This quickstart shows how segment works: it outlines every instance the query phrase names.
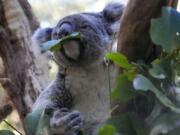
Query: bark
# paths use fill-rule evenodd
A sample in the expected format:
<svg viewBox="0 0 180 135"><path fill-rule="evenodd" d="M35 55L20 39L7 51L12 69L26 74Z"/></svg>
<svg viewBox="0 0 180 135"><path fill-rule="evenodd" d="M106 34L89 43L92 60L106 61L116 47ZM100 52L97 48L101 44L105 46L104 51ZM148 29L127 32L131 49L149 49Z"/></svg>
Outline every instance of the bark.
<svg viewBox="0 0 180 135"><path fill-rule="evenodd" d="M33 13L30 5L28 2L29 1L23 0L18 0L27 18L30 25L31 30L34 31L38 26L39 28L39 23Z"/></svg>
<svg viewBox="0 0 180 135"><path fill-rule="evenodd" d="M0 122L11 113L13 108L12 108L11 104L7 104L5 105L0 107Z"/></svg>
<svg viewBox="0 0 180 135"><path fill-rule="evenodd" d="M170 6L176 8L177 8L178 2L180 0L169 0L168 2L168 6Z"/></svg>
<svg viewBox="0 0 180 135"><path fill-rule="evenodd" d="M21 119L22 120L31 109L32 105L37 97L41 91L46 85L48 81L47 71L48 69L47 60L44 58L45 63L37 65L39 58L34 57L32 50L31 33L36 29L38 25L37 21L32 12L27 0L0 0L0 55L3 61L5 70L3 76L1 75L0 81L2 85L7 92L14 105L18 112ZM40 67L43 66L43 68ZM42 57L41 60L42 62Z"/></svg>
<svg viewBox="0 0 180 135"><path fill-rule="evenodd" d="M136 62L140 60L145 62L148 64L154 59L158 57L160 55L161 51L159 47L154 45L151 40L150 37L149 33L150 23L151 19L154 18L159 17L161 14L161 10L162 6L168 5L170 4L168 0L129 0L129 2L122 16L122 20L120 29L118 37L118 52L122 53L123 54L131 61L132 61ZM119 107L114 110L113 115L126 112L129 111L129 104L131 103L125 103L119 102ZM122 72L120 68L120 73ZM140 102L144 102L143 100ZM114 103L112 104L116 104L118 103ZM132 109L132 105L130 108Z"/></svg>

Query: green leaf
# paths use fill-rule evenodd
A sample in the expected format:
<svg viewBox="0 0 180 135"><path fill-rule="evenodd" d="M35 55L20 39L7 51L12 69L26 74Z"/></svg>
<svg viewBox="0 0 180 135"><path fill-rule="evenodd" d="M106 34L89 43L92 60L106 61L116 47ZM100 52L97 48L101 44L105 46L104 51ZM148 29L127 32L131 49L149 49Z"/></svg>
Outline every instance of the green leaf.
<svg viewBox="0 0 180 135"><path fill-rule="evenodd" d="M172 66L173 62L173 60L169 57L164 57L166 58L162 58L158 64L159 65L162 67L165 74L167 78L165 79L168 80L168 82L170 82L174 81L174 67Z"/></svg>
<svg viewBox="0 0 180 135"><path fill-rule="evenodd" d="M147 122L151 128L151 133L149 134L155 135L164 134L162 135L177 135L178 132L177 131L180 131L180 130L177 129L180 129L180 122L179 124L180 119L180 115L176 113L172 112L165 112L163 113L162 113L155 119L149 123L147 120ZM176 134L175 134L175 130L176 132Z"/></svg>
<svg viewBox="0 0 180 135"><path fill-rule="evenodd" d="M136 90L140 90L147 91L153 89L154 89L154 85L145 77L142 75L137 75L133 82L133 85Z"/></svg>
<svg viewBox="0 0 180 135"><path fill-rule="evenodd" d="M164 135L179 135L180 131L180 128L178 128L180 127L176 128L171 131L170 131L166 134Z"/></svg>
<svg viewBox="0 0 180 135"><path fill-rule="evenodd" d="M136 68L132 68L128 70L123 72L124 75L127 76L127 77L129 81L133 81L136 76L138 73L137 69Z"/></svg>
<svg viewBox="0 0 180 135"><path fill-rule="evenodd" d="M0 130L0 135L14 135L14 133L8 130Z"/></svg>
<svg viewBox="0 0 180 135"><path fill-rule="evenodd" d="M179 48L180 46L180 26L179 28L180 22L180 13L175 10L175 9L168 7L163 7L162 10L162 17L157 19L153 19L151 20L151 24L150 33L152 41L158 45L162 46L167 52L171 52L175 49Z"/></svg>
<svg viewBox="0 0 180 135"><path fill-rule="evenodd" d="M117 100L123 101L126 102L138 95L138 93L134 91L132 84L132 82L128 80L128 77L126 75L122 74L120 75L119 75L116 81L116 85L114 90L112 91L111 95L112 99Z"/></svg>
<svg viewBox="0 0 180 135"><path fill-rule="evenodd" d="M123 135L147 135L147 133L148 131L143 119L138 117L135 113L125 113L123 114L118 116L114 116L109 119L104 123L109 124L115 127L116 129L117 135L118 135L118 133L122 134Z"/></svg>
<svg viewBox="0 0 180 135"><path fill-rule="evenodd" d="M154 66L150 69L149 70L149 74L153 77L159 79L165 79L166 77L165 72L161 66L157 64L153 64L152 66Z"/></svg>
<svg viewBox="0 0 180 135"><path fill-rule="evenodd" d="M163 135L177 135L177 133L180 133L180 127L178 127L170 131L166 134Z"/></svg>
<svg viewBox="0 0 180 135"><path fill-rule="evenodd" d="M131 119L126 114L122 114L124 115L114 116L108 119L105 123L105 124L112 125L116 128L116 132L119 133L121 133L123 135L130 135L135 133L135 131L132 126Z"/></svg>
<svg viewBox="0 0 180 135"><path fill-rule="evenodd" d="M48 108L47 110L46 107L42 107L41 109L34 110L34 111L28 114L25 118L24 123L25 123L25 127L28 133L31 134L36 135L36 134L38 135L45 131L45 128L48 128L50 115L48 115L49 113L47 112L50 112Z"/></svg>
<svg viewBox="0 0 180 135"><path fill-rule="evenodd" d="M165 95L158 89L153 85L151 81L142 75L136 75L138 76L134 79L133 84L133 85L136 90L140 90L147 91L149 90L152 91L159 100L163 105L169 108L173 111L177 113L180 113L180 108L179 108Z"/></svg>
<svg viewBox="0 0 180 135"><path fill-rule="evenodd" d="M49 50L54 47L57 49L57 48L60 49L60 45L59 46L61 40L50 40L50 41L48 41L42 44L41 51L43 53L47 52ZM58 47L56 48L56 47Z"/></svg>
<svg viewBox="0 0 180 135"><path fill-rule="evenodd" d="M98 134L99 135L115 135L116 131L115 127L111 125L106 125L102 126L100 129L99 127Z"/></svg>
<svg viewBox="0 0 180 135"><path fill-rule="evenodd" d="M107 59L111 60L117 64L121 67L127 69L131 69L129 68L133 67L133 65L129 63L127 58L123 55L119 53L107 53L106 56Z"/></svg>
<svg viewBox="0 0 180 135"><path fill-rule="evenodd" d="M37 111L33 111L33 112L28 114L26 117L24 121L25 125L25 127L28 133L34 135L36 134L37 129L39 120L41 116L42 110L35 110Z"/></svg>
<svg viewBox="0 0 180 135"><path fill-rule="evenodd" d="M46 134L43 132L48 132L49 126L49 122L50 116L48 114L49 110L47 109L45 109L42 113L39 120L37 129L36 134L36 135L40 135L41 133L41 135Z"/></svg>
<svg viewBox="0 0 180 135"><path fill-rule="evenodd" d="M81 36L82 35L78 32L74 32L76 33L73 33L62 38L57 40L52 40L48 41L43 44L42 43L41 52L43 53L49 50L53 52L54 51L59 51L61 47L61 45L62 45L66 42L70 40L80 40Z"/></svg>

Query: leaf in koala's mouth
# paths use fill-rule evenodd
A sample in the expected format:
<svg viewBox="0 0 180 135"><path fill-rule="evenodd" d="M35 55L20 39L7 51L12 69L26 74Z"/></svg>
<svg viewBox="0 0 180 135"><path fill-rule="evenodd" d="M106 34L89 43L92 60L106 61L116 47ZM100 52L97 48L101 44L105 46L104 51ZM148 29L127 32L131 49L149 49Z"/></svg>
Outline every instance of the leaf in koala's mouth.
<svg viewBox="0 0 180 135"><path fill-rule="evenodd" d="M49 50L53 52L55 51L59 51L61 47L64 43L65 42L72 40L80 40L81 38L81 34L78 32L74 32L76 33L73 33L62 38L57 40L51 40L46 42L42 44L41 51L43 53L47 52Z"/></svg>

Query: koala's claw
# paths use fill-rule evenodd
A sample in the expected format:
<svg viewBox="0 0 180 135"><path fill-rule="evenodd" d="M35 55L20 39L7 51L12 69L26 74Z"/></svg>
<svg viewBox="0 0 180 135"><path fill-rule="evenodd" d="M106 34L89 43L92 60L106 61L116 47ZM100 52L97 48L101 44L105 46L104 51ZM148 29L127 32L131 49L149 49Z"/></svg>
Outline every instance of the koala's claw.
<svg viewBox="0 0 180 135"><path fill-rule="evenodd" d="M76 130L82 127L83 123L82 120L83 122L82 117L78 116L80 117L77 117L73 119L68 123L67 127L70 129Z"/></svg>
<svg viewBox="0 0 180 135"><path fill-rule="evenodd" d="M54 118L57 119L66 115L70 112L69 111L67 108L62 108L60 109L55 111L53 115Z"/></svg>
<svg viewBox="0 0 180 135"><path fill-rule="evenodd" d="M55 111L52 118L50 120L50 126L55 132L60 133L64 133L77 131L77 130L82 128L83 122L83 120L79 111L74 111L70 112L66 110L62 109Z"/></svg>

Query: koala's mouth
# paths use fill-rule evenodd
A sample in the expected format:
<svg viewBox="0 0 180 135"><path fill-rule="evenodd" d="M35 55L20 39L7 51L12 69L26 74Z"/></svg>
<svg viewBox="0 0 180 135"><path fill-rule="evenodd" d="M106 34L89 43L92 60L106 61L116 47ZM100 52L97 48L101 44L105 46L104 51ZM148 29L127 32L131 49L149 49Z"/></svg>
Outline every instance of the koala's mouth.
<svg viewBox="0 0 180 135"><path fill-rule="evenodd" d="M73 61L77 61L80 57L82 54L82 46L80 42L81 41L71 40L66 42L62 45L61 53L62 51L62 53L68 60Z"/></svg>

